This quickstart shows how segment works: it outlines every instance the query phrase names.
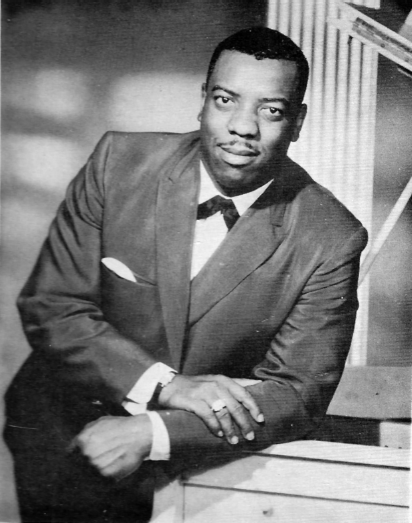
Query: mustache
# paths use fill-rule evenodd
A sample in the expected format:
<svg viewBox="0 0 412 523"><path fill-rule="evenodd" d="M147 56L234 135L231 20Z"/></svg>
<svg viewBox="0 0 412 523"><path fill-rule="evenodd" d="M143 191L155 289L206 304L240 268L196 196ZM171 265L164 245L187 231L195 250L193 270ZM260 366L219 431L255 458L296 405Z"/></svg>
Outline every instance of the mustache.
<svg viewBox="0 0 412 523"><path fill-rule="evenodd" d="M218 146L225 148L243 149L247 149L253 153L258 154L259 152L254 146L247 142L245 142L237 140L231 140L233 141L226 142L222 142L218 143Z"/></svg>

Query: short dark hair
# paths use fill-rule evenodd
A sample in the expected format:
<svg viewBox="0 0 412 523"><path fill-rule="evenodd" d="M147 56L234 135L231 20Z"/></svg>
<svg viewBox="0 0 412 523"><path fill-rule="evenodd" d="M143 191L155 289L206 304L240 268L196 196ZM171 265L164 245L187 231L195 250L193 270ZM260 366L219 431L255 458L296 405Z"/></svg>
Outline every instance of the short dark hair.
<svg viewBox="0 0 412 523"><path fill-rule="evenodd" d="M212 55L207 73L206 86L208 85L216 64L222 52L226 50L231 51L236 51L254 56L257 60L268 59L288 60L296 63L298 71L298 77L297 98L298 104L302 103L306 89L309 75L309 65L302 51L290 38L276 30L265 27L254 27L242 30L230 36L218 44Z"/></svg>

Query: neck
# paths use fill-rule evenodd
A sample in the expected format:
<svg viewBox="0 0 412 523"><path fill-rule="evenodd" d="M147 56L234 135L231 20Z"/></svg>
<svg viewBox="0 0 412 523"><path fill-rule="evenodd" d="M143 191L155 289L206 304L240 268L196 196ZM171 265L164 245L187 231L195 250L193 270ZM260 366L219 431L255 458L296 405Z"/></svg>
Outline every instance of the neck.
<svg viewBox="0 0 412 523"><path fill-rule="evenodd" d="M222 186L214 181L216 186L221 193L230 198L238 196L249 193L259 188L266 184L269 180L265 180L261 183L252 185L231 188Z"/></svg>
<svg viewBox="0 0 412 523"><path fill-rule="evenodd" d="M238 196L249 193L268 183L268 182L272 180L272 176L263 179L259 179L258 183L251 183L247 185L244 185L232 187L225 186L218 182L213 174L208 167L206 163L202 159L202 163L205 169L208 173L211 180L213 184L220 193L226 197L230 198Z"/></svg>

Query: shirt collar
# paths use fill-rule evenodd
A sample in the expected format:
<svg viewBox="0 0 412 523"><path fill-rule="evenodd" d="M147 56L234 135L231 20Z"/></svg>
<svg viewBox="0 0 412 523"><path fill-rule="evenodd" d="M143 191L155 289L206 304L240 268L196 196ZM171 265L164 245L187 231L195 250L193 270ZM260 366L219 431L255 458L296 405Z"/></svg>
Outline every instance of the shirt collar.
<svg viewBox="0 0 412 523"><path fill-rule="evenodd" d="M200 161L200 187L198 203L202 203L212 198L217 195L228 198L218 190L214 184L202 161ZM253 191L237 196L230 198L233 202L240 216L245 213L248 208L258 199L272 182L272 179L269 182Z"/></svg>

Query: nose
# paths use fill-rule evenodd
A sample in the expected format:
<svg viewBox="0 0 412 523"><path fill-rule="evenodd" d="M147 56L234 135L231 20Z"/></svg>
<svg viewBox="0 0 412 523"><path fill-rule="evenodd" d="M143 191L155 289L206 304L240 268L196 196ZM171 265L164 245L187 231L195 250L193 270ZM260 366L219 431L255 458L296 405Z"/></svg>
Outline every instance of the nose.
<svg viewBox="0 0 412 523"><path fill-rule="evenodd" d="M258 134L259 130L257 119L256 115L251 111L246 108L239 108L233 112L230 119L228 123L228 129L231 134L235 134L244 137L254 137Z"/></svg>

